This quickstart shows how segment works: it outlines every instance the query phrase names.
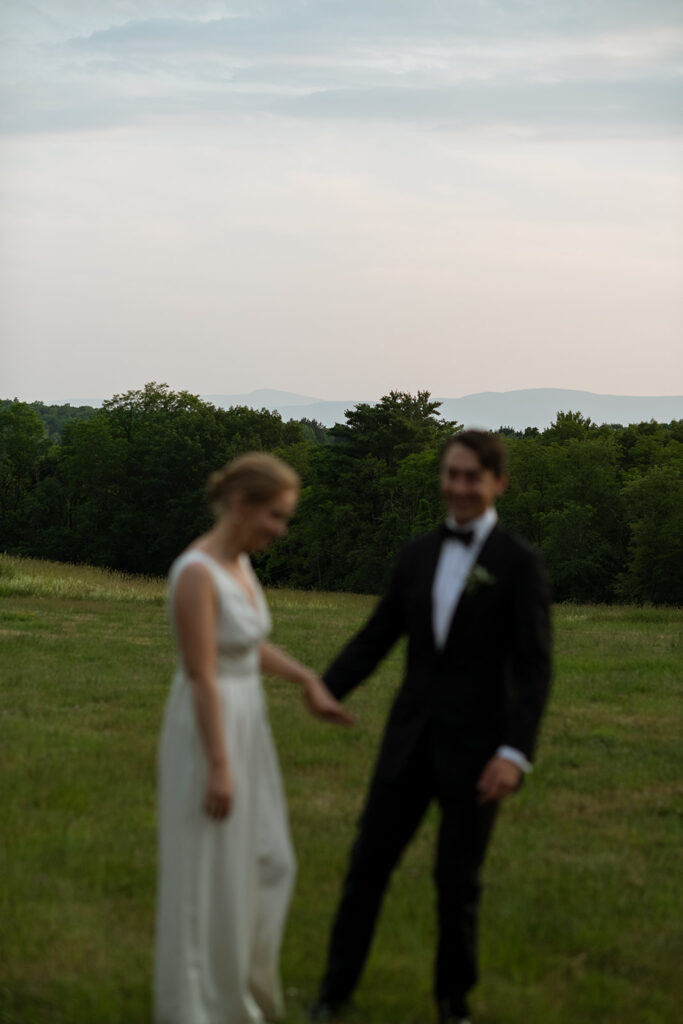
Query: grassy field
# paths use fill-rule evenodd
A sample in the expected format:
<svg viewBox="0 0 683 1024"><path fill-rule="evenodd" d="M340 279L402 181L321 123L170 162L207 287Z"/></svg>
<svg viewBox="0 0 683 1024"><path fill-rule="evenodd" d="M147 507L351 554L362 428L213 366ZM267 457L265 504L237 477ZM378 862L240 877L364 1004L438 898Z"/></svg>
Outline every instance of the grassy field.
<svg viewBox="0 0 683 1024"><path fill-rule="evenodd" d="M173 664L161 583L2 556L0 562L0 1023L5 1024L142 1024L149 1021L155 874L155 750L160 718ZM482 920L482 980L472 1003L477 1024L657 1024L678 1019L683 998L680 977L683 949L679 856L683 814L680 768L682 654L680 609L563 606L556 610L557 674L535 773L525 789L504 807L488 860ZM336 730L307 718L293 685L268 682L271 717L282 763L299 863L299 877L282 959L291 1024L299 1024L315 989L347 852L382 723L400 674L400 651L393 653L373 680L351 699L360 724L353 730ZM431 874L436 816L431 814L394 877L367 972L349 1020L356 1024L428 1024L433 1018L430 993L434 922ZM277 591L270 594L277 642L319 669L365 616L373 601L364 597Z"/></svg>

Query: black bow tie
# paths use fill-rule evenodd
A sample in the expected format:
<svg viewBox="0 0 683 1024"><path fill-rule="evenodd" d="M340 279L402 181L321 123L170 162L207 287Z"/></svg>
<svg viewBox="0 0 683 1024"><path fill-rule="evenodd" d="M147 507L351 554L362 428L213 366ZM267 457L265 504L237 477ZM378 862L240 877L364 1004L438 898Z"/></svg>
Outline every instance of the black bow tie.
<svg viewBox="0 0 683 1024"><path fill-rule="evenodd" d="M457 540L466 546L470 546L474 539L474 529L468 529L470 530L452 528L446 522L441 526L442 540L451 539Z"/></svg>

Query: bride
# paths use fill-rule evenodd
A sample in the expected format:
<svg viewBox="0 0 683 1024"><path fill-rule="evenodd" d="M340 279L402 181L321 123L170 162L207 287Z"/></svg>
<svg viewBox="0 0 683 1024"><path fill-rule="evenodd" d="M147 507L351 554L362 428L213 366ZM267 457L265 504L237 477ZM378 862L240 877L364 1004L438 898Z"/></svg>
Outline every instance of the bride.
<svg viewBox="0 0 683 1024"><path fill-rule="evenodd" d="M155 1024L253 1024L281 1016L284 1008L278 968L279 950L295 872L295 865L279 769L266 714L260 675L262 671L299 684L311 713L329 721L350 725L352 719L330 694L317 674L266 641L270 628L269 609L248 557L285 533L298 499L299 477L286 463L267 454L247 453L210 476L209 495L217 516L214 526L185 550L170 568L167 600L177 644L178 660L164 716L159 752L159 863L156 935Z"/></svg>

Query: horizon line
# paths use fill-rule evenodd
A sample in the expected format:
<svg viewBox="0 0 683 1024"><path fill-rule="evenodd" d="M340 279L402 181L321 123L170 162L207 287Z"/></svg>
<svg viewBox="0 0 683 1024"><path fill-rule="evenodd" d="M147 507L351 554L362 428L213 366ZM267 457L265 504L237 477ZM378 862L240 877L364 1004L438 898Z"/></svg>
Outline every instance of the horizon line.
<svg viewBox="0 0 683 1024"><path fill-rule="evenodd" d="M517 394L529 392L560 391L593 396L599 398L660 399L683 399L683 394L640 394L592 391L585 388L548 386L503 389L467 392L459 395L437 395L431 391L427 392L434 401L458 401L473 397ZM340 403L345 404L360 404L377 403L392 391L400 392L401 388L390 388L377 398L323 398L277 388L265 387L258 387L251 390L231 393L209 392L199 392L184 388L176 389L187 391L203 400L214 398L247 398L260 392L270 392L276 395L289 396L307 399L307 404L301 403L302 410L308 405ZM1 399L7 401L19 401L31 404L85 406L103 402L113 396L100 397L26 398L15 396ZM142 390L147 384L137 387L132 387L114 394L125 394L129 391ZM425 389L418 388L415 392L402 392L412 394ZM291 404L284 400L283 405ZM169 386L171 391L177 390Z"/></svg>

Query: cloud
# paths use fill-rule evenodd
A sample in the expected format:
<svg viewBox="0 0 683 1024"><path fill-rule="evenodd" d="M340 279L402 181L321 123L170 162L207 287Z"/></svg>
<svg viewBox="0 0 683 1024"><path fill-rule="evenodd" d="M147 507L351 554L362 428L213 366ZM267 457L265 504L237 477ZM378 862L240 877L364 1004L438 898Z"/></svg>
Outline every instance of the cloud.
<svg viewBox="0 0 683 1024"><path fill-rule="evenodd" d="M278 107L287 114L326 118L378 119L417 122L441 126L506 124L572 128L577 125L596 126L613 130L627 128L636 124L660 127L679 125L683 119L679 88L672 82L588 81L577 83L468 83L455 87L433 88L392 88L319 90L304 96L282 101Z"/></svg>
<svg viewBox="0 0 683 1024"><path fill-rule="evenodd" d="M676 130L680 123L679 89L683 36L678 0L655 0L648 4L631 0L532 0L524 4L510 0L363 0L281 0L252 4L133 1L88 5L86 31L77 32L83 16L77 3L54 3L48 17L39 6L15 3L9 7L4 48L8 54L0 126L5 132L71 131L189 115L216 117L263 114L302 118L325 118L414 122L446 126L497 124L546 130L610 128L618 132Z"/></svg>
<svg viewBox="0 0 683 1024"><path fill-rule="evenodd" d="M185 45L203 45L213 37L265 40L308 39L389 39L401 36L417 39L438 39L447 36L476 36L482 38L521 38L536 34L566 35L639 30L648 26L681 24L680 0L528 0L522 4L519 0L307 0L263 0L259 3L201 5L180 2L173 5L145 2L123 5L100 5L101 17L108 22L107 29L90 34L91 43L101 45L106 42L115 45L140 37L154 35L158 42L173 40L179 25L189 32ZM112 19L112 6L128 10L135 8L137 17ZM221 16L206 16L208 11L220 10ZM148 17L161 9L165 17ZM177 13L174 18L168 14L172 7Z"/></svg>

